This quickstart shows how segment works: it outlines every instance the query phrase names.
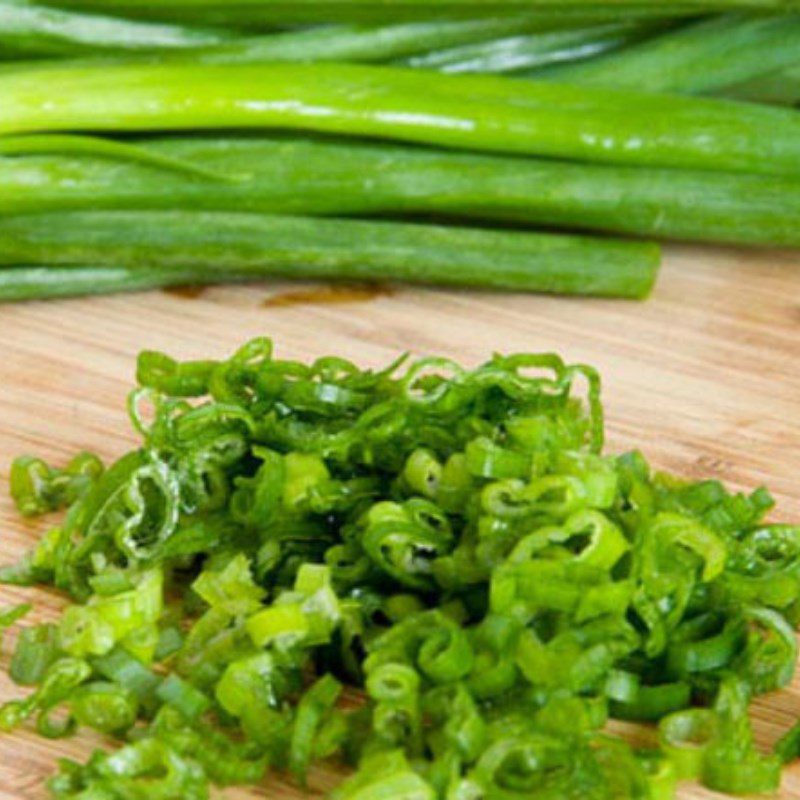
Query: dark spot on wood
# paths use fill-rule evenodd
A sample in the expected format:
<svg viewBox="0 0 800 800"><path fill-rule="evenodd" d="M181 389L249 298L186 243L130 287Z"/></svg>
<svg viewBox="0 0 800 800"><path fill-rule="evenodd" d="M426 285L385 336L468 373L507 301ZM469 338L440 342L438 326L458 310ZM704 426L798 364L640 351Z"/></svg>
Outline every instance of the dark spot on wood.
<svg viewBox="0 0 800 800"><path fill-rule="evenodd" d="M205 291L207 287L200 285L180 285L176 286L165 287L162 291L166 294L184 299L195 299L201 296Z"/></svg>
<svg viewBox="0 0 800 800"><path fill-rule="evenodd" d="M708 454L704 454L696 459L696 463L699 473L706 478L710 474L717 476L723 476L728 474L732 469L732 465L725 459Z"/></svg>
<svg viewBox="0 0 800 800"><path fill-rule="evenodd" d="M294 290L270 296L263 301L262 306L274 308L308 304L339 304L365 302L383 296L390 296L394 293L390 286L382 284L363 283L365 284L334 284L306 289Z"/></svg>

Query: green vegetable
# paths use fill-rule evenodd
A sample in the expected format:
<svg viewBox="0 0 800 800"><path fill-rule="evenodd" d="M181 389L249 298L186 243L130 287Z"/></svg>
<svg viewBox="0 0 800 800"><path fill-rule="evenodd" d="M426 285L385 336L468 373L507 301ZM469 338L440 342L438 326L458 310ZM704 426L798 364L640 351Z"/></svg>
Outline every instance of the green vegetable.
<svg viewBox="0 0 800 800"><path fill-rule="evenodd" d="M592 27L514 36L437 50L409 57L401 62L410 67L432 69L448 73L503 73L537 69L548 65L583 60L622 47L640 39L652 30L651 26L620 23L609 23Z"/></svg>
<svg viewBox="0 0 800 800"><path fill-rule="evenodd" d="M131 691L143 706L152 707L162 681L134 655L120 647L116 647L108 654L92 660L92 666L99 676L107 678L122 688Z"/></svg>
<svg viewBox="0 0 800 800"><path fill-rule="evenodd" d="M706 709L694 709L678 712L662 718L659 727L660 742L664 752L672 761L680 778L686 780L695 780L701 776L705 757L710 743L717 737L718 720L713 711Z"/></svg>
<svg viewBox="0 0 800 800"><path fill-rule="evenodd" d="M0 5L0 53L3 59L35 56L40 57L60 57L77 55L144 51L160 49L194 48L220 43L230 37L222 32L198 29L183 26L132 21L111 16L70 12L24 0L1 0Z"/></svg>
<svg viewBox="0 0 800 800"><path fill-rule="evenodd" d="M54 154L70 156L83 155L107 161L137 163L164 171L217 180L226 180L226 176L204 168L198 164L171 157L129 144L90 136L64 135L32 135L16 137L11 136L0 138L0 155L11 156L45 154ZM232 175L228 180L234 180Z"/></svg>
<svg viewBox="0 0 800 800"><path fill-rule="evenodd" d="M212 706L211 700L203 693L175 674L171 674L162 682L156 691L156 697L166 705L176 709L187 719L191 721L196 720Z"/></svg>
<svg viewBox="0 0 800 800"><path fill-rule="evenodd" d="M74 457L64 469L52 468L39 458L21 457L13 461L10 478L10 487L11 495L23 515L34 516L57 510L73 504L88 487L102 474L103 465L94 454L83 452Z"/></svg>
<svg viewBox="0 0 800 800"><path fill-rule="evenodd" d="M0 612L0 645L2 642L2 635L5 630L13 625L20 619L26 615L33 607L29 604L19 604L19 605L2 609Z"/></svg>
<svg viewBox="0 0 800 800"><path fill-rule="evenodd" d="M87 209L196 209L319 215L350 215L427 213L478 219L534 223L672 238L752 244L800 245L800 233L795 222L800 211L800 179L675 170L646 169L429 151L405 146L339 141L258 137L234 139L173 138L142 141L143 158L109 160L98 154L30 155L0 158L0 178L4 187L0 204L0 214ZM132 276L108 270L96 273L97 291L105 284L161 285L164 276ZM36 287L39 272L3 276L3 293L8 298L14 285L23 293L26 274ZM41 292L55 291L62 284L56 273L41 273ZM72 274L77 291L90 290L93 278ZM207 181L189 173L198 166L215 177ZM20 149L32 137L18 137Z"/></svg>
<svg viewBox="0 0 800 800"><path fill-rule="evenodd" d="M540 28L542 23L537 17L529 14L491 18L422 22L380 26L319 26L307 29L256 35L242 35L232 31L140 22L46 7L23 0L4 0L0 7L0 41L7 56L48 57L126 56L140 54L146 57L170 60L188 58L201 63L245 63L261 61L282 61L339 60L377 61L403 57L430 50L457 46Z"/></svg>
<svg viewBox="0 0 800 800"><path fill-rule="evenodd" d="M0 220L1 263L10 266L30 264L79 267L83 265L179 273L181 283L191 273L193 282L219 281L229 275L255 277L283 275L292 277L403 281L610 296L643 297L650 291L658 268L659 252L655 245L568 236L387 223L236 214L177 212L91 212L10 217ZM11 295L19 291L10 272Z"/></svg>
<svg viewBox="0 0 800 800"><path fill-rule="evenodd" d="M800 64L795 63L789 68L762 75L749 81L725 88L724 94L734 99L781 105L795 106L800 105Z"/></svg>
<svg viewBox="0 0 800 800"><path fill-rule="evenodd" d="M111 755L98 750L86 766L64 760L60 774L50 781L49 787L54 798L63 799L91 796L112 798L121 797L149 797L164 800L205 800L209 797L207 780L199 764L180 755L171 748L154 738L148 738L126 746Z"/></svg>
<svg viewBox="0 0 800 800"><path fill-rule="evenodd" d="M322 25L306 28L255 35L207 34L180 46L161 42L155 31L149 46L145 41L135 50L122 48L115 50L112 43L108 43L108 54L97 60L102 37L97 43L98 35L84 43L75 41L57 51L42 32L36 29L26 31L25 53L33 56L80 55L80 60L73 58L68 66L91 65L102 67L114 62L137 60L162 63L240 64L290 61L337 61L378 62L404 58L445 48L460 47L502 36L540 30L543 22L535 15L513 15L495 19L489 18L447 21L413 22L375 26L345 25ZM0 27L0 41L13 42L21 48L12 37L16 29L7 31ZM64 22L74 22L60 11L43 12L66 17ZM630 31L633 26L624 26L624 30ZM38 8L35 13L39 15L44 13Z"/></svg>
<svg viewBox="0 0 800 800"><path fill-rule="evenodd" d="M13 700L5 703L0 709L0 731L9 731L19 726L34 714L39 713L37 726L42 734L51 738L70 732L70 720L67 720L66 729L57 729L49 725L48 715L53 709L69 698L91 676L91 668L87 662L74 658L64 657L54 661L44 673L37 689L22 700Z"/></svg>
<svg viewBox="0 0 800 800"><path fill-rule="evenodd" d="M553 0L538 0L533 4L525 0L440 0L432 3L421 0L312 0L269 2L242 0L235 2L212 0L180 0L167 6L147 0L51 0L58 5L137 17L234 23L238 25L262 27L266 24L290 25L326 22L380 22L413 19L455 19L517 14L534 10L544 24L557 26L597 18L605 21L622 13L629 15L664 15L665 11L640 0L613 0L610 4L584 0L574 0L564 3ZM733 6L739 7L770 8L786 6L787 0L684 0L669 7L669 14L689 14Z"/></svg>
<svg viewBox="0 0 800 800"><path fill-rule="evenodd" d="M41 682L47 670L59 655L57 631L57 626L50 624L45 624L22 629L19 634L9 670L9 674L14 682L21 685L35 685Z"/></svg>
<svg viewBox="0 0 800 800"><path fill-rule="evenodd" d="M325 675L310 687L298 704L290 747L290 767L301 782L305 785L306 772L314 757L322 757L332 754L338 744L335 740L347 732L339 725L339 731L334 733L334 741L331 737L332 723L343 718L332 716L332 711L338 701L342 687L331 675ZM319 747L326 738L325 745Z"/></svg>
<svg viewBox="0 0 800 800"><path fill-rule="evenodd" d="M436 794L432 787L419 775L414 771L401 751L392 751L366 758L361 764L357 775L349 779L332 793L331 800L369 800L374 797L381 800L400 797L406 800L435 800Z"/></svg>
<svg viewBox="0 0 800 800"><path fill-rule="evenodd" d="M797 63L800 50L800 15L788 15L759 17L732 15L709 18L631 46L622 51L604 55L587 62L556 66L537 76L559 81L591 85L666 92L709 93Z"/></svg>
<svg viewBox="0 0 800 800"><path fill-rule="evenodd" d="M749 718L743 711L750 699L751 689L747 682L735 676L728 676L721 682L715 704L719 731L704 758L703 775L704 781L711 789L739 794L762 793L773 793L778 790L780 783L780 760L775 756L763 756L755 750Z"/></svg>
<svg viewBox="0 0 800 800"><path fill-rule="evenodd" d="M800 170L800 119L794 112L742 103L529 81L515 81L489 76L452 76L405 69L328 63L296 65L125 65L105 69L57 67L0 74L0 98L4 108L0 134L74 130L119 131L292 128L310 131L385 138L464 149L564 157L583 161L725 170L795 176ZM58 84L57 95L47 88Z"/></svg>
<svg viewBox="0 0 800 800"><path fill-rule="evenodd" d="M62 650L75 657L100 656L107 654L119 643L127 650L145 663L152 661L157 639L157 631L154 627L163 610L163 576L160 570L155 569L140 575L134 588L123 586L121 590L104 595L96 594L84 605L76 605L66 608L59 627L59 643ZM124 539L118 538L115 544L130 557L135 557L137 551L130 548ZM128 489L129 496L139 490L135 482Z"/></svg>
<svg viewBox="0 0 800 800"><path fill-rule="evenodd" d="M787 764L800 758L800 720L794 726L781 737L775 745L775 753L782 763Z"/></svg>
<svg viewBox="0 0 800 800"><path fill-rule="evenodd" d="M29 627L20 637L11 670L33 693L0 707L0 727L9 731L33 719L40 734L61 738L86 725L120 741L118 751L95 753L84 766L65 760L49 785L55 798L207 798L213 786L260 783L267 769L289 772L302 785L315 762L339 755L358 767L330 796L338 800L498 798L502 800L674 800L677 779L699 778L711 788L734 793L775 791L781 763L797 756L797 732L790 731L772 756L756 751L747 709L756 695L788 685L798 655L793 626L800 597L800 528L762 522L773 502L765 490L735 495L713 480L691 483L652 470L640 454L604 455L599 377L590 367L566 364L554 354L497 355L472 370L440 357L368 371L334 355L308 363L276 359L270 339L252 340L228 359L179 362L161 352L142 352L129 411L142 446L89 477L71 497L53 488L65 474L32 459L23 461L17 505L32 516L67 502L66 517L22 563L25 576L61 587L73 598L57 626ZM609 717L658 722L659 750L639 752L602 729ZM365 704L342 703L344 680L366 692Z"/></svg>
<svg viewBox="0 0 800 800"><path fill-rule="evenodd" d="M104 733L118 733L126 731L136 722L138 707L136 696L129 690L108 682L96 682L83 685L72 694L70 700L70 710L76 721Z"/></svg>
<svg viewBox="0 0 800 800"><path fill-rule="evenodd" d="M377 27L367 26L327 25L294 31L280 32L259 36L249 36L211 46L198 48L186 53L167 51L159 54L159 62L189 61L201 64L239 64L290 61L343 61L378 62L404 58L434 50L464 46L498 37L540 29L541 23L536 16L529 15L496 18L470 19L450 21L410 22Z"/></svg>
<svg viewBox="0 0 800 800"><path fill-rule="evenodd" d="M164 287L211 284L223 281L227 283L254 279L245 275L225 274L224 278L214 269L164 270L90 267L38 267L26 268L3 269L0 273L0 301L40 300L135 291Z"/></svg>

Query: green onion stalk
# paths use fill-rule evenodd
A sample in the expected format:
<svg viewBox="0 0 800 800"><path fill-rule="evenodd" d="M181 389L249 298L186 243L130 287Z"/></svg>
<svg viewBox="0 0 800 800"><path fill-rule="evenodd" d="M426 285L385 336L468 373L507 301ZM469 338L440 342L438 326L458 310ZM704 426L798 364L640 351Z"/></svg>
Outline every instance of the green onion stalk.
<svg viewBox="0 0 800 800"><path fill-rule="evenodd" d="M307 0L291 1L237 0L233 2L217 0L179 0L168 5L155 3L150 0L51 0L51 4L67 8L143 19L176 21L191 24L222 24L253 28L331 23L387 24L400 21L447 20L516 15L520 13L535 13L544 27L556 27L634 17L658 17L699 14L733 8L752 8L760 10L783 10L787 0L682 0L666 9L641 0L615 0L603 3L596 0L571 0L565 3L554 0L439 0L430 3L423 0Z"/></svg>
<svg viewBox="0 0 800 800"><path fill-rule="evenodd" d="M679 167L785 175L800 174L800 118L792 111L743 103L632 91L528 81L513 81L493 76L452 76L405 69L328 63L296 65L133 65L94 69L53 68L0 74L1 134L64 131L144 132L161 130L256 129L279 128L392 139L453 148L634 165Z"/></svg>
<svg viewBox="0 0 800 800"><path fill-rule="evenodd" d="M236 279L279 276L297 278L379 281L391 280L444 285L640 298L652 289L660 259L657 245L573 236L350 220L185 211L119 211L115 212L69 212L6 217L0 221L0 264L10 267L100 267L163 272L162 284L223 282L230 275ZM13 270L0 270L0 297L5 283L8 298L36 297L35 273L18 273ZM41 285L42 295L53 295L57 275L70 280L62 271ZM109 285L135 281L115 272Z"/></svg>
<svg viewBox="0 0 800 800"><path fill-rule="evenodd" d="M150 23L44 7L21 0L1 0L0 5L0 54L6 58L71 58L74 66L89 57L104 56L104 61L138 58L162 61L188 60L194 63L247 63L273 61L351 60L360 61L385 61L512 35L521 35L540 29L541 23L534 15L524 14L494 18L415 22L380 26L358 25L320 25L305 29L248 34L225 28L199 28L176 24Z"/></svg>
<svg viewBox="0 0 800 800"><path fill-rule="evenodd" d="M435 215L460 219L603 231L649 237L756 245L800 246L800 182L799 178L574 163L541 159L524 159L441 151L408 146L289 136L237 138L174 137L123 143L95 137L36 135L0 138L0 215L77 210L193 210L322 216L384 216Z"/></svg>
<svg viewBox="0 0 800 800"><path fill-rule="evenodd" d="M712 17L677 29L586 62L557 65L540 73L531 73L533 77L591 85L637 89L658 92L713 93L732 85L741 83L796 64L800 55L800 14L772 16L727 15Z"/></svg>

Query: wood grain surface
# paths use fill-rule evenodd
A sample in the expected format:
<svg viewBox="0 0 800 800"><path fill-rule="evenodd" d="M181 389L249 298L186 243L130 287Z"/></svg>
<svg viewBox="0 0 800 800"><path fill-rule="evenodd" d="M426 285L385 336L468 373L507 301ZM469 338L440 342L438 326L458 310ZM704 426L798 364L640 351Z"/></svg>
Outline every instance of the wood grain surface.
<svg viewBox="0 0 800 800"><path fill-rule="evenodd" d="M21 522L7 497L8 467L13 456L25 452L63 463L78 449L92 449L111 460L135 443L123 409L138 350L161 348L178 357L223 357L250 336L271 335L281 356L306 359L333 352L371 366L383 365L405 349L417 354L441 354L475 364L496 351L559 351L566 359L594 364L603 374L611 451L640 447L656 466L693 478L713 476L745 489L768 483L779 503L775 519L800 523L800 257L797 253L678 247L670 248L655 297L645 304L399 288L373 295L365 290L306 292L275 284L179 293L153 293L53 303L0 306L0 563L14 560L34 542L43 524ZM44 782L59 755L83 758L101 739L83 734L69 741L53 742L23 732L0 737L0 799L45 798ZM755 712L758 741L767 746L800 716L800 678L791 689L758 701ZM226 798L261 796L284 800L319 797L342 776L334 766L315 772L311 793L303 794L288 781L274 780L259 791L228 790ZM53 618L64 601L51 592L0 587L0 605L32 599L37 609L28 622ZM800 767L787 771L780 797L800 799ZM688 785L680 791L683 800L718 796ZM18 690L0 677L0 701L15 696ZM651 732L626 725L625 734L647 738ZM8 636L0 666L6 666L13 637Z"/></svg>

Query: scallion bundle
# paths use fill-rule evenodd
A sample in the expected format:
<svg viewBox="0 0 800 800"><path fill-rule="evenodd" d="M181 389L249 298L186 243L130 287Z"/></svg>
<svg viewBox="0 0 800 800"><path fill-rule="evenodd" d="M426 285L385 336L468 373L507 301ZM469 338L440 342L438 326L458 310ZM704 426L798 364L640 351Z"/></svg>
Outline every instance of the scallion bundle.
<svg viewBox="0 0 800 800"><path fill-rule="evenodd" d="M591 233L753 245L797 246L800 191L800 115L789 107L797 102L800 29L797 3L780 0L692 0L668 6L631 0L552 2L548 0L292 0L183 0L167 4L136 0L0 0L0 236L3 242L0 300L21 300L280 276L395 281L632 298L645 297L655 278L655 246L591 237Z"/></svg>

